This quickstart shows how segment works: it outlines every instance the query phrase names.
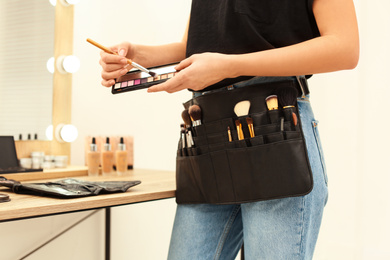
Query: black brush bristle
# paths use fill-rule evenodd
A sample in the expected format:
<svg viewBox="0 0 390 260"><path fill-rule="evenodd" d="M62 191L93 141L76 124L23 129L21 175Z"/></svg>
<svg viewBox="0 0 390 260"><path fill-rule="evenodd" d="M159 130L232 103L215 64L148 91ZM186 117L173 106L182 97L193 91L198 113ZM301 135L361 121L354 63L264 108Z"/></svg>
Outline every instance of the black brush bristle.
<svg viewBox="0 0 390 260"><path fill-rule="evenodd" d="M149 71L149 75L153 76L151 77L156 77L157 75L158 74L152 71Z"/></svg>
<svg viewBox="0 0 390 260"><path fill-rule="evenodd" d="M292 87L281 87L276 90L278 98L279 106L283 108L283 107L288 106L296 106L297 96L298 98L298 92L296 88Z"/></svg>

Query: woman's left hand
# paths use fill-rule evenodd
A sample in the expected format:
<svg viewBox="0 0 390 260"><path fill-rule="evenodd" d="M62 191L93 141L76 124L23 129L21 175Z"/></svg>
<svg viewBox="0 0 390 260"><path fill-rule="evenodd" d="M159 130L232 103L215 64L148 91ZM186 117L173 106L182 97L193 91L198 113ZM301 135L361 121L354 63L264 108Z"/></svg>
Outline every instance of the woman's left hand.
<svg viewBox="0 0 390 260"><path fill-rule="evenodd" d="M180 62L175 68L179 72L174 77L163 83L148 88L148 92L154 92L165 91L169 93L173 93L185 89L190 89L196 91L201 90L228 77L229 73L229 55L227 55L216 53L204 53L200 54L196 54Z"/></svg>

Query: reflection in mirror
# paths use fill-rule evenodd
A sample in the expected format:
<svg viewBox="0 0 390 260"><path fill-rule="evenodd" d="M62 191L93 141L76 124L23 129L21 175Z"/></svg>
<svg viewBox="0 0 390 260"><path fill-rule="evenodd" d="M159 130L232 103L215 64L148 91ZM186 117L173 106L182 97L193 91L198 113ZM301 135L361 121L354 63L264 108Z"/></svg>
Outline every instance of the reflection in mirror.
<svg viewBox="0 0 390 260"><path fill-rule="evenodd" d="M0 135L13 135L17 141L22 134L22 140L27 140L29 134L33 140L36 134L39 140L47 139L45 133L47 127L52 124L52 114L53 76L46 67L47 62L54 54L54 29L55 9L48 0L36 0L32 1L18 0L0 0L0 7L0 120Z"/></svg>

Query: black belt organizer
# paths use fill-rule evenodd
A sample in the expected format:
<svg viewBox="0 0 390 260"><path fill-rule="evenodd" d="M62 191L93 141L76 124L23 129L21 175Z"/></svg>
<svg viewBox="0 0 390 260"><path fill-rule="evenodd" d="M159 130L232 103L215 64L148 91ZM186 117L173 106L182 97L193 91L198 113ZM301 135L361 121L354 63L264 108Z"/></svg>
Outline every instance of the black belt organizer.
<svg viewBox="0 0 390 260"><path fill-rule="evenodd" d="M194 145L189 148L182 148L182 139L180 139L176 165L176 200L178 204L206 203L217 204L233 204L305 195L311 191L313 186L313 180L297 107L274 110L268 110L265 100L267 96L274 94L276 89L280 87L294 87L299 89L297 81L283 81L263 84L258 84L231 90L202 95L185 102L184 107L188 109L193 104L199 105L202 111L202 125L192 126L188 129L192 133ZM234 106L243 99L251 102L249 115L253 120L255 136L251 138L245 117L238 118L234 111ZM238 140L235 122L236 118L241 121L245 139ZM296 113L298 121L296 126L291 119L291 111ZM232 141L229 141L227 128L230 127Z"/></svg>

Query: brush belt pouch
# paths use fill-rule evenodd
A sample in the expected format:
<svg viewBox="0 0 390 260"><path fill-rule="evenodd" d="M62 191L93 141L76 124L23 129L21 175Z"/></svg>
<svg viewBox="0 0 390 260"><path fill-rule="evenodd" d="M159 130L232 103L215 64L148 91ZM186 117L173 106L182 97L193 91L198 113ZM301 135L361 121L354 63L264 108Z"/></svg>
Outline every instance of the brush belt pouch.
<svg viewBox="0 0 390 260"><path fill-rule="evenodd" d="M200 106L202 113L202 120L201 125L188 127L193 139L193 146L183 145L182 136L179 141L176 163L176 203L181 204L209 203L214 204L233 204L306 195L313 189L313 179L297 106L284 109L268 110L265 100L269 95L275 94L275 90L280 87L299 87L297 81L287 81L264 83L223 91L206 94L194 98L183 104L186 109L195 104ZM248 116L252 118L255 136L251 138L245 117L238 118L233 110L237 103L244 100L249 100L251 104ZM235 120L240 120L245 139L238 140ZM297 125L292 118L292 112L297 115ZM228 126L230 129L232 141L229 141Z"/></svg>

